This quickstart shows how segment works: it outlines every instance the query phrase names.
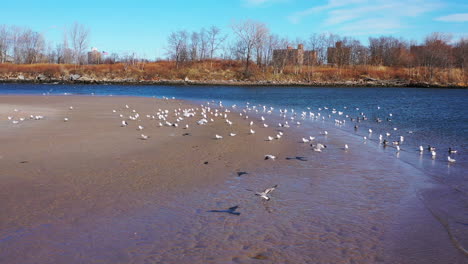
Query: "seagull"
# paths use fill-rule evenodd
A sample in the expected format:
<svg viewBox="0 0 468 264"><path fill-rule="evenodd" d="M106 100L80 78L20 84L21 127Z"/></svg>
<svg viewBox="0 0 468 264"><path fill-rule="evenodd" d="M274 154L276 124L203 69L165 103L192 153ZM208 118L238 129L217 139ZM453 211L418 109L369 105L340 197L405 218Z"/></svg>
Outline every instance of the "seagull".
<svg viewBox="0 0 468 264"><path fill-rule="evenodd" d="M122 120L121 125L121 127L125 127L129 124L124 120Z"/></svg>
<svg viewBox="0 0 468 264"><path fill-rule="evenodd" d="M419 152L422 153L423 153L424 149L423 146L419 146Z"/></svg>
<svg viewBox="0 0 468 264"><path fill-rule="evenodd" d="M302 138L302 142L305 143L311 142L310 141L310 140L305 138Z"/></svg>
<svg viewBox="0 0 468 264"><path fill-rule="evenodd" d="M276 156L268 154L267 156L266 154L264 159L267 160L275 160L276 158Z"/></svg>
<svg viewBox="0 0 468 264"><path fill-rule="evenodd" d="M449 146L448 153L451 154L456 154L457 152L457 150L455 150L450 147Z"/></svg>
<svg viewBox="0 0 468 264"><path fill-rule="evenodd" d="M70 106L69 109L72 110L73 110L73 106Z"/></svg>
<svg viewBox="0 0 468 264"><path fill-rule="evenodd" d="M259 196L264 199L268 201L268 200L272 199L267 195L270 193L275 190L278 186L279 185L274 185L273 187L265 189L264 191L259 193L255 193L256 196Z"/></svg>
<svg viewBox="0 0 468 264"><path fill-rule="evenodd" d="M397 152L400 152L401 149L400 146L396 145L398 146L396 146Z"/></svg>
<svg viewBox="0 0 468 264"><path fill-rule="evenodd" d="M252 129L250 129L250 134L255 134L255 131Z"/></svg>
<svg viewBox="0 0 468 264"><path fill-rule="evenodd" d="M215 135L215 139L222 139L223 137L217 134Z"/></svg>
<svg viewBox="0 0 468 264"><path fill-rule="evenodd" d="M67 122L69 120L66 116L64 119L64 122Z"/></svg>
<svg viewBox="0 0 468 264"><path fill-rule="evenodd" d="M274 138L272 136L268 136L266 140L267 141L272 141Z"/></svg>
<svg viewBox="0 0 468 264"><path fill-rule="evenodd" d="M231 207L226 210L210 210L207 212L214 212L223 213L227 213L235 215L240 215L240 212L236 212L236 210L240 207L238 206L234 206L232 207Z"/></svg>
<svg viewBox="0 0 468 264"><path fill-rule="evenodd" d="M232 137L236 136L236 134L234 133L230 133L231 138Z"/></svg>
<svg viewBox="0 0 468 264"><path fill-rule="evenodd" d="M145 128L143 126L139 125L138 128L138 130L143 130Z"/></svg>
<svg viewBox="0 0 468 264"><path fill-rule="evenodd" d="M326 148L326 145L324 145L320 143L317 144L313 146L314 148L313 150L317 152L322 152L322 149Z"/></svg>
<svg viewBox="0 0 468 264"><path fill-rule="evenodd" d="M435 158L436 156L436 151L434 150L432 150L431 153L432 158Z"/></svg>
<svg viewBox="0 0 468 264"><path fill-rule="evenodd" d="M344 149L347 150L349 149L349 146L346 144L345 143Z"/></svg>
<svg viewBox="0 0 468 264"><path fill-rule="evenodd" d="M315 140L315 137L309 136L309 140L311 141Z"/></svg>
<svg viewBox="0 0 468 264"><path fill-rule="evenodd" d="M457 161L449 156L447 157L448 161L448 162L453 163Z"/></svg>
<svg viewBox="0 0 468 264"><path fill-rule="evenodd" d="M141 133L141 138L142 140L146 140L150 137L149 136L142 134Z"/></svg>
<svg viewBox="0 0 468 264"><path fill-rule="evenodd" d="M372 129L370 129L368 130L370 134L373 133Z"/></svg>

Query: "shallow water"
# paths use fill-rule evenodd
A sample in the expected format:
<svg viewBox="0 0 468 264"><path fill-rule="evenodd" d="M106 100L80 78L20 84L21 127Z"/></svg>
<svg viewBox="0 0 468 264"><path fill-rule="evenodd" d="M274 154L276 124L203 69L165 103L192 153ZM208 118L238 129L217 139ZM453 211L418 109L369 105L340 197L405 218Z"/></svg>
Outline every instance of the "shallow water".
<svg viewBox="0 0 468 264"><path fill-rule="evenodd" d="M223 101L225 105L265 105L290 109L287 118L291 124L298 120L303 123L291 133L299 140L301 136L317 136L316 140L329 146L324 153L313 153L306 143L301 153L284 153L285 156L305 156L307 161L280 159L272 168L255 171L241 177L234 175L221 186L207 190L199 190L154 206L136 209L131 216L123 215L114 219L102 218L80 224L77 229L70 230L58 220L51 225L40 225L30 230L21 230L0 239L3 248L11 252L31 249L31 245L16 242L27 236L30 240L48 234L49 238L39 243L57 249L56 255L44 257L54 262L87 263L107 262L120 263L255 263L263 259L273 263L464 263L460 251L438 247L437 240L445 240L462 250L468 246L468 227L459 223L468 223L466 204L468 195L468 108L468 90L381 88L228 87L105 86L35 85L2 84L0 94L72 94L164 96L203 102L209 100ZM401 152L397 153L395 147L382 148L377 135L390 132L389 141L398 140L399 136L405 137ZM279 184L279 188L272 193L272 202L261 202L248 189L259 190L273 184ZM437 159L432 159L426 150L421 156L416 147L429 144L438 148ZM240 216L206 212L215 209L221 210L239 204ZM271 126L286 119L277 113L270 115L262 112L260 107L260 112L252 115L265 116ZM369 119L358 123L359 129L355 131L353 122L344 116L357 117L362 111ZM446 151L449 146L458 150L455 164L448 164ZM302 111L320 113L326 120L299 117ZM335 125L334 119L346 120L345 125ZM290 120L292 108L298 115L295 120ZM446 232L438 233L436 227L441 224ZM325 130L331 132L325 137L318 134ZM374 122L375 117L383 118L383 123ZM345 143L351 147L349 151L342 150ZM416 205L421 199L425 207ZM370 127L374 131L371 135L367 132ZM333 113L334 108L344 114ZM34 262L26 257L26 263ZM38 251L46 255L51 253Z"/></svg>

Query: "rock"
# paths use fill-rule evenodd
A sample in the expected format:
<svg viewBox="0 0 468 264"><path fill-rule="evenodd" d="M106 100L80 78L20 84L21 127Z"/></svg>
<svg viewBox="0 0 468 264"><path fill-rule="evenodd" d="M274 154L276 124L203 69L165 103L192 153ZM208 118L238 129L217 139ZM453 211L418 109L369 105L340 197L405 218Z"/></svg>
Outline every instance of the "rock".
<svg viewBox="0 0 468 264"><path fill-rule="evenodd" d="M40 81L45 81L47 78L45 75L41 74L40 74L35 78Z"/></svg>
<svg viewBox="0 0 468 264"><path fill-rule="evenodd" d="M378 81L377 79L369 77L365 77L364 80L365 81L375 82Z"/></svg>
<svg viewBox="0 0 468 264"><path fill-rule="evenodd" d="M69 77L70 81L75 81L81 78L82 77L78 74L71 74Z"/></svg>

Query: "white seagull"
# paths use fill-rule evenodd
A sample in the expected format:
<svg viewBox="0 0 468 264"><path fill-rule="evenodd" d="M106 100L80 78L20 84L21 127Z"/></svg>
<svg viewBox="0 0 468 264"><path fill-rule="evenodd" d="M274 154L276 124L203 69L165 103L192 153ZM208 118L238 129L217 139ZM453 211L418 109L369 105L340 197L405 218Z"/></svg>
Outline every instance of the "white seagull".
<svg viewBox="0 0 468 264"><path fill-rule="evenodd" d="M149 136L142 134L141 133L141 138L142 140L146 140L150 137Z"/></svg>
<svg viewBox="0 0 468 264"><path fill-rule="evenodd" d="M278 185L274 185L273 187L269 188L266 189L262 192L255 193L256 196L259 196L264 199L268 201L268 200L272 199L267 195L276 189Z"/></svg>
<svg viewBox="0 0 468 264"><path fill-rule="evenodd" d="M275 160L276 158L276 156L269 154L264 156L266 157L263 159L268 160Z"/></svg>
<svg viewBox="0 0 468 264"><path fill-rule="evenodd" d="M223 137L217 134L215 135L215 139L222 139Z"/></svg>
<svg viewBox="0 0 468 264"><path fill-rule="evenodd" d="M453 163L457 161L449 156L447 158L448 162Z"/></svg>

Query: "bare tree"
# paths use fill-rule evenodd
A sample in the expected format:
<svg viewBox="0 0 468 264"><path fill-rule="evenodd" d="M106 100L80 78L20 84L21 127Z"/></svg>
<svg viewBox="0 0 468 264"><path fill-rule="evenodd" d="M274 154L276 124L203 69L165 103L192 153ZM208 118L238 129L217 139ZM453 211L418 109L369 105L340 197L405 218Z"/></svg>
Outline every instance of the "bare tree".
<svg viewBox="0 0 468 264"><path fill-rule="evenodd" d="M190 48L190 59L191 61L195 61L199 59L198 53L199 51L199 46L200 38L199 33L195 32L194 31L191 35Z"/></svg>
<svg viewBox="0 0 468 264"><path fill-rule="evenodd" d="M199 35L200 43L199 52L199 56L200 60L203 60L207 58L209 51L208 53L209 47L209 42L208 35L205 28L202 28L200 31Z"/></svg>
<svg viewBox="0 0 468 264"><path fill-rule="evenodd" d="M72 43L73 53L73 57L74 63L78 64L82 64L85 63L85 58L84 53L87 48L88 48L90 33L90 29L81 24L79 24L75 22L70 31L70 38Z"/></svg>
<svg viewBox="0 0 468 264"><path fill-rule="evenodd" d="M254 49L258 43L261 43L263 39L267 36L269 31L266 25L260 22L249 20L247 20L242 22L231 25L232 29L237 36L241 45L245 50L244 55L245 53L245 69L244 74L249 76L249 68Z"/></svg>
<svg viewBox="0 0 468 264"><path fill-rule="evenodd" d="M210 59L213 59L215 53L220 47L226 38L228 36L223 36L221 35L221 31L218 27L214 26L211 26L207 33L208 41L209 53Z"/></svg>
<svg viewBox="0 0 468 264"><path fill-rule="evenodd" d="M10 47L10 34L9 30L6 25L0 25L0 63L5 63L7 59L7 52L9 51Z"/></svg>
<svg viewBox="0 0 468 264"><path fill-rule="evenodd" d="M175 61L176 63L176 68L179 68L180 64L184 62L188 59L188 35L187 31L179 31L175 32L172 32L169 37L168 40L168 45L167 50L169 57Z"/></svg>

